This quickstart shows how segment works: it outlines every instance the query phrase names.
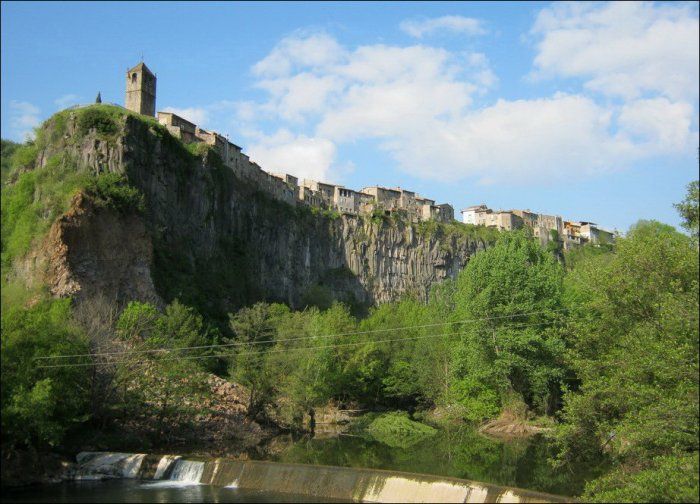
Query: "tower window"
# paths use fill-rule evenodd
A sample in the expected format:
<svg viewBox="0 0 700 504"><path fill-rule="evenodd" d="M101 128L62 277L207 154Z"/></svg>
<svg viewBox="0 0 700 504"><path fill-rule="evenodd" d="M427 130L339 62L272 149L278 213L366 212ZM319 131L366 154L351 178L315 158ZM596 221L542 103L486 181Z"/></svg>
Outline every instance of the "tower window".
<svg viewBox="0 0 700 504"><path fill-rule="evenodd" d="M137 73L134 73L131 75L131 79L132 83L135 83L137 79Z"/></svg>

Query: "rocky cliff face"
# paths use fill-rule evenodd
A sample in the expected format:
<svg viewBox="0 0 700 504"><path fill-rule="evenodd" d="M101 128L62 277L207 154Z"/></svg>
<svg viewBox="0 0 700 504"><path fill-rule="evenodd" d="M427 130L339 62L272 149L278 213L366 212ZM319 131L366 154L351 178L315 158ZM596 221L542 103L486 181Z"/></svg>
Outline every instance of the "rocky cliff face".
<svg viewBox="0 0 700 504"><path fill-rule="evenodd" d="M122 172L145 195L146 209L143 215L123 215L105 210L96 211L80 198L67 215L53 226L49 241L50 283L55 294L85 294L97 292L123 300L159 296L166 301L178 297L183 300L198 296L198 301L216 309L228 309L259 299L279 300L296 307L319 289L337 298L369 305L391 300L407 292L426 298L432 285L446 278L453 278L473 254L487 245L484 241L470 236L458 225L412 224L395 218L319 215L272 200L238 179L211 153L197 157L151 122L132 116L123 117L116 134L105 136L93 130L79 134L75 117L69 116L56 132L48 121L46 135L53 139L39 154L39 166L58 153L73 158L81 170Z"/></svg>

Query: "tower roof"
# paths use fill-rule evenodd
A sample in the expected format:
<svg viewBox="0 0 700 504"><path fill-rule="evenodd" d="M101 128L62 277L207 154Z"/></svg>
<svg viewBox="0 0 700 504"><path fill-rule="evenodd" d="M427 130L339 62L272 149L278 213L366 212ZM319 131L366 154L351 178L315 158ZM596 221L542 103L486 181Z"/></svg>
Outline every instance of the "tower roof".
<svg viewBox="0 0 700 504"><path fill-rule="evenodd" d="M127 71L127 73L142 71L143 73L147 73L155 77L155 76L145 64L143 61Z"/></svg>

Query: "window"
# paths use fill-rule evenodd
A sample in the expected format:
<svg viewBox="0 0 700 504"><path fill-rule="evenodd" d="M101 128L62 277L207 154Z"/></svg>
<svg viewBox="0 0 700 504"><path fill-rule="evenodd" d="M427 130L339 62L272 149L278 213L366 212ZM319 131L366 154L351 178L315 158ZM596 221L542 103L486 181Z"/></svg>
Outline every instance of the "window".
<svg viewBox="0 0 700 504"><path fill-rule="evenodd" d="M133 83L135 83L137 79L137 73L133 73L131 77L132 84Z"/></svg>

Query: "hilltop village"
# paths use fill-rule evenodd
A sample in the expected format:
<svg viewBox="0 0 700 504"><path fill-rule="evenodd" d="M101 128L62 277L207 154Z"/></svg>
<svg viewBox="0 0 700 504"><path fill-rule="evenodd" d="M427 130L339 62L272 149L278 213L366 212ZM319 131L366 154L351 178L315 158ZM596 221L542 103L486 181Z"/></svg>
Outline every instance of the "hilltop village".
<svg viewBox="0 0 700 504"><path fill-rule="evenodd" d="M156 77L143 62L126 71L126 109L137 113L154 117L175 137L186 143L202 143L212 146L224 163L239 177L252 183L275 199L289 204L330 209L346 214L367 214L379 209L389 213L403 211L413 222L433 220L441 222L450 222L454 220L454 208L448 203L436 204L435 200L423 197L416 193L399 187L391 188L376 186L365 187L358 191L339 185L308 179L300 179L290 174L266 172L243 152L241 148L217 132L205 130L172 112L156 112ZM506 230L518 229L526 226L532 229L534 236L545 244L553 239L560 240L566 249L589 242L596 244L613 242L614 234L599 228L594 223L563 220L561 216L537 214L527 210L493 210L482 204L469 207L461 211L463 223Z"/></svg>

